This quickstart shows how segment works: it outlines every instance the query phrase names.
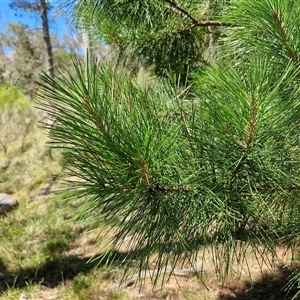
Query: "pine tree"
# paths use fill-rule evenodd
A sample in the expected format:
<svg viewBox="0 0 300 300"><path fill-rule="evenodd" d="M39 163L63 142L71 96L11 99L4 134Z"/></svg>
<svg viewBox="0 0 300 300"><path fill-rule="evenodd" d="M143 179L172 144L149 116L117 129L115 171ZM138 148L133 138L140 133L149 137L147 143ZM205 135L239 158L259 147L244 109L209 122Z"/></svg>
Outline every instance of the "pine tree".
<svg viewBox="0 0 300 300"><path fill-rule="evenodd" d="M233 261L243 259L247 248L251 247L257 255L276 254L276 246L282 243L296 250L299 239L299 121L300 117L299 64L300 47L297 39L300 34L299 1L285 0L238 0L224 6L217 5L208 16L204 14L204 4L213 2L197 1L135 1L133 5L128 5L128 1L93 1L83 0L79 12L94 22L94 32L106 41L116 43L130 57L139 54L160 76L173 69L175 74L185 76L188 68L193 71L187 86L172 84L172 80L158 79L141 87L122 67L108 68L91 57L84 67L75 61L76 73L52 79L48 76L41 77L42 99L50 99L49 112L57 119L51 131L53 145L62 149L65 165L79 180L70 184L77 204L74 214L93 225L116 229L111 242L113 253L119 249L123 241L130 236L125 264L140 271L148 268L152 262L159 271L153 277L154 281L170 267L174 268L180 263L194 266L199 247L212 252L218 273L225 278ZM213 40L215 57L212 63L193 68L202 61L203 47L211 32L206 34L201 23L223 28ZM297 273L293 280L298 281Z"/></svg>

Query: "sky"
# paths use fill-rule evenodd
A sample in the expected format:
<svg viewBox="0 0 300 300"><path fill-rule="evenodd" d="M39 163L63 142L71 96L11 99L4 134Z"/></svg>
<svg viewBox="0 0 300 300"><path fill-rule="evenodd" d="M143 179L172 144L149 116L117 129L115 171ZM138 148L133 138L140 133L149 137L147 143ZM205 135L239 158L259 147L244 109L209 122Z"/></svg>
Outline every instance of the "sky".
<svg viewBox="0 0 300 300"><path fill-rule="evenodd" d="M40 17L32 13L27 13L20 10L16 11L12 10L9 6L11 0L0 0L0 31L4 31L6 27L7 22L21 22L29 26L29 27L36 28L36 27L41 28L41 22ZM53 9L55 10L50 11L49 16L48 14L50 29L51 33L53 33L59 36L68 35L72 34L71 32L72 28L69 23L71 23L63 17L58 14L58 9ZM56 0L54 4L60 1Z"/></svg>

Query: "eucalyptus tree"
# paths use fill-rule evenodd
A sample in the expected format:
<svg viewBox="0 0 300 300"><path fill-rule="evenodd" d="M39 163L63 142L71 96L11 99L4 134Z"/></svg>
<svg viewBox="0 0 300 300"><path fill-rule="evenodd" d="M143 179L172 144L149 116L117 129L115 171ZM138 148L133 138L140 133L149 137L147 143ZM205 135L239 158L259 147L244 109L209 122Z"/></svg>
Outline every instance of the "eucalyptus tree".
<svg viewBox="0 0 300 300"><path fill-rule="evenodd" d="M19 9L23 10L27 12L31 12L38 13L41 19L42 24L42 28L43 38L45 46L46 52L46 58L47 70L48 74L52 77L54 76L54 66L52 48L50 34L48 16L48 12L50 8L50 1L42 0L12 0L10 5L14 9Z"/></svg>
<svg viewBox="0 0 300 300"><path fill-rule="evenodd" d="M22 90L26 95L33 96L38 88L37 82L39 78L39 74L46 70L47 70L46 61L46 54L44 45L43 34L42 30L38 28L31 28L24 24L20 23L16 23L8 22L5 31L0 32L0 38L2 46L6 49L10 49L10 52L6 51L1 54L0 73L0 79L2 83L16 86ZM55 68L62 69L66 66L71 67L72 63L71 55L81 56L77 53L79 52L78 45L74 39L64 36L63 39L59 38L54 34L51 35Z"/></svg>
<svg viewBox="0 0 300 300"><path fill-rule="evenodd" d="M36 88L35 80L36 82L38 79L38 73L43 69L44 63L44 58L41 49L41 45L38 32L32 30L26 25L19 23L13 23L9 22L5 31L0 33L0 37L3 45L11 50L11 53L3 53L1 63L2 67L1 74L3 77L2 82L8 84L20 87L28 95L33 95Z"/></svg>
<svg viewBox="0 0 300 300"><path fill-rule="evenodd" d="M128 6L128 1L82 0L78 12L93 24L94 34L106 42L118 45L121 52L134 60L137 53L158 75L165 74L171 69L179 76L185 76L187 68L195 69L186 87L159 78L140 86L122 67L107 68L91 56L84 66L74 61L76 72L62 78L52 79L46 75L41 78L41 100L50 99L49 113L57 118L50 132L53 145L62 149L65 165L76 180L69 185L72 192L70 199L76 199L74 214L92 227L97 226L115 230L111 242L112 255L127 243L128 254L124 260L127 270L155 268L154 282L167 270L173 270L180 264L194 267L199 248L212 254L218 274L226 277L234 261L243 262L247 248L251 248L259 256L276 255L276 246L280 243L297 250L300 224L299 179L299 122L300 116L299 63L300 47L297 38L300 34L299 1L285 0L247 0L231 1L227 7L218 0L212 13L206 14L205 1L136 1ZM218 32L221 36L212 40L217 57L203 68L195 68L204 61L203 46L207 25L223 29Z"/></svg>

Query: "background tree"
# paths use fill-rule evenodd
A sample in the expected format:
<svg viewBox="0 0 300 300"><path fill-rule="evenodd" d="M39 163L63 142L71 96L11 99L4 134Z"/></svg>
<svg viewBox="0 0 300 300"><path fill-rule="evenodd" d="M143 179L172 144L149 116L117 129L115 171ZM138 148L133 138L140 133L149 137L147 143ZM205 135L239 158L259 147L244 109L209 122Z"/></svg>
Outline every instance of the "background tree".
<svg viewBox="0 0 300 300"><path fill-rule="evenodd" d="M6 31L1 34L1 39L3 44L11 49L11 53L5 56L7 60L2 62L5 67L5 70L3 74L5 82L22 87L24 87L26 93L30 95L34 94L35 86L34 81L38 79L38 74L42 69L44 65L42 48L38 38L37 32L33 33L29 27L20 23L8 23Z"/></svg>
<svg viewBox="0 0 300 300"><path fill-rule="evenodd" d="M14 9L21 9L27 12L32 12L39 13L42 23L42 28L43 38L45 45L46 53L47 71L50 76L53 77L54 73L54 68L52 48L49 28L48 15L48 9L50 9L49 3L44 0L34 0L30 1L26 0L13 0L11 3L11 7Z"/></svg>
<svg viewBox="0 0 300 300"><path fill-rule="evenodd" d="M276 255L276 246L281 243L296 250L299 242L299 113L300 96L298 58L300 52L297 38L299 34L299 1L286 0L232 1L226 12L223 6L217 6L214 20L206 18L204 5L209 2L179 1L137 1L130 6L127 1L86 1L81 2L78 12L95 23L95 34L109 42L119 45L120 53L139 54L159 74L165 74L169 69L184 77L188 68L202 63L204 56L202 49L207 26L221 27L228 25L220 40L208 37L210 43L218 43L213 63L203 71L196 67L189 85L184 87L158 80L142 87L122 69L107 68L92 58L83 67L75 60L76 74L69 74L63 78L42 77L40 98L50 100L49 112L57 119L50 133L54 145L62 149L65 166L79 179L71 185L76 201L75 216L87 220L90 226L102 224L115 229L110 254L116 253L126 241L128 254L123 263L140 271L154 266L153 278L155 283L160 274L186 264L194 267L198 249L202 248L213 256L217 273L224 279L234 261L242 262L247 249L251 248L258 257L266 258L268 254Z"/></svg>
<svg viewBox="0 0 300 300"><path fill-rule="evenodd" d="M45 70L46 55L43 38L43 32L38 28L31 28L21 23L8 23L6 30L0 33L1 44L10 50L1 55L1 71L2 83L7 83L11 85L15 85L22 89L28 96L33 96L37 88L36 81L38 82L39 74ZM75 40L65 36L59 38L53 34L51 36L53 48L53 55L55 59L54 67L56 68L63 69L63 66L71 66L72 61L71 56L79 52L79 45Z"/></svg>

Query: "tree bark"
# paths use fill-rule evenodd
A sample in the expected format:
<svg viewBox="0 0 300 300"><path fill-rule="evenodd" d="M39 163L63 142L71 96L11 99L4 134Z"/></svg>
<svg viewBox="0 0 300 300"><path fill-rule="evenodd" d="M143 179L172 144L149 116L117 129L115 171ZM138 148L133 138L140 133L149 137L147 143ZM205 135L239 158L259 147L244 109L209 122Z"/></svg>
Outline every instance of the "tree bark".
<svg viewBox="0 0 300 300"><path fill-rule="evenodd" d="M52 48L50 36L48 18L47 9L47 5L45 0L40 0L40 10L42 21L43 38L46 46L46 51L47 57L46 61L47 67L47 73L52 79L54 76L54 66Z"/></svg>
<svg viewBox="0 0 300 300"><path fill-rule="evenodd" d="M80 32L82 39L82 47L85 55L85 59L86 59L91 47L90 38L89 33L85 26L82 23L81 25Z"/></svg>

